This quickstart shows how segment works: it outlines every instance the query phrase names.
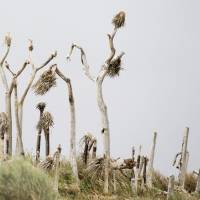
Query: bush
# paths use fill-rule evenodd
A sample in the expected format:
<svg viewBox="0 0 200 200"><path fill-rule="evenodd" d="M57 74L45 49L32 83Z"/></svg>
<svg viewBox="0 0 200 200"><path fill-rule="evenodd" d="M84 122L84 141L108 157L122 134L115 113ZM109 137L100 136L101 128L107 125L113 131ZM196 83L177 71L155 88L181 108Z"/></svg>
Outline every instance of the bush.
<svg viewBox="0 0 200 200"><path fill-rule="evenodd" d="M197 179L194 174L190 173L188 173L187 175L186 173L185 182L185 189L190 193L194 192L195 191Z"/></svg>
<svg viewBox="0 0 200 200"><path fill-rule="evenodd" d="M56 196L51 183L51 179L43 172L40 169L36 168L27 161L26 161L22 159L15 159L1 164L0 169L0 199L3 200L54 200Z"/></svg>

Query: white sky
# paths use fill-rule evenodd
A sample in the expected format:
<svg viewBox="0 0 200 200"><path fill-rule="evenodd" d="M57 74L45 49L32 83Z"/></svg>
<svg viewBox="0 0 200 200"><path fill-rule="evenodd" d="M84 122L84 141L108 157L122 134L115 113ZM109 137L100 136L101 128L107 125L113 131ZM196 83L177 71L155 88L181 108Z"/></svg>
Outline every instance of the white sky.
<svg viewBox="0 0 200 200"><path fill-rule="evenodd" d="M61 0L57 1L47 0L40 1L36 0L5 1L1 0L0 25L0 35L1 41L0 56L5 50L3 40L5 33L10 32L13 38L13 44L8 60L13 69L17 69L27 57L27 42L30 37L34 42L34 60L36 64L42 63L54 50L58 50L58 57L51 63L57 63L65 74L72 79L76 106L77 124L77 140L81 138L85 132L89 131L98 138L98 155L102 149L102 142L100 120L96 100L95 85L86 78L81 69L80 56L78 52L74 54L71 62L67 63L65 58L72 42L76 42L85 49L93 73L97 73L109 52L106 34L112 31L111 19L116 12L123 10L127 13L126 27L118 32L115 41L118 52L124 51L126 54L123 59L124 69L119 78L113 79L106 78L103 91L108 108L111 134L111 150L113 157L130 157L133 144L137 148L142 144L144 153L149 154L154 129L158 132L158 139L155 162L156 168L168 175L176 171L171 165L174 157L181 147L183 133L186 126L190 126L189 147L190 157L189 170L199 169L200 165L199 153L200 143L200 80L199 76L200 30L199 20L200 16L200 0L169 0L165 1L155 0L137 0L107 0L95 1L91 0L77 1ZM43 97L36 97L32 91L28 94L25 103L23 134L25 148L30 152L35 150L36 136L35 127L40 113L34 108L39 101L46 101L48 105L48 110L53 114L55 122L51 139L52 153L60 143L63 149L63 155L69 155L69 108L65 84L59 79L57 88ZM18 81L21 94L30 75L31 68L30 67ZM0 111L4 111L4 91L0 85L1 99Z"/></svg>

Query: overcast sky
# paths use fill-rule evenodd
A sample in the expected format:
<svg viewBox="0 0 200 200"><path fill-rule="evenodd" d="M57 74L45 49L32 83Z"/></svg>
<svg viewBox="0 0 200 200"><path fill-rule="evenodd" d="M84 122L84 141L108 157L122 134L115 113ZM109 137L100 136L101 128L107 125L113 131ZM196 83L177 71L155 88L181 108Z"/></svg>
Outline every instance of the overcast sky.
<svg viewBox="0 0 200 200"><path fill-rule="evenodd" d="M8 60L13 69L17 70L28 56L27 48L28 38L32 39L34 43L34 50L33 54L34 62L37 66L45 61L54 50L58 50L58 56L52 63L57 63L62 71L72 80L76 106L77 126L77 145L80 138L87 132L91 132L98 140L98 154L101 154L102 142L100 118L96 101L95 84L86 78L83 73L78 50L74 55L70 64L66 60L67 53L72 42L76 42L84 48L93 73L97 74L109 52L107 36L112 30L111 20L114 14L122 10L127 14L126 26L117 33L115 40L117 52L123 51L127 54L123 58L123 70L118 78L112 79L107 77L103 85L103 90L105 101L108 107L108 113L110 122L111 142L111 153L114 158L120 157L127 158L131 156L131 148L133 144L138 150L139 144L143 146L142 152L148 155L151 147L153 133L156 129L158 136L155 161L155 168L168 175L177 171L171 165L175 154L180 151L184 129L187 125L190 129L189 142L190 161L189 159L189 170L197 170L200 166L200 62L199 58L200 50L200 11L200 0L194 0L138 0L103 0L99 1L89 0L70 1L66 0L53 1L49 0L23 0L17 1L1 0L0 25L0 55L2 56L5 51L3 40L5 33L10 32L13 39L12 48ZM58 80L57 88L52 89L45 97L36 97L31 90L25 101L24 111L23 134L25 149L31 152L35 152L36 136L35 128L40 114L34 107L38 102L44 101L48 104L47 109L53 114L55 123L54 127L51 131L51 151L54 152L58 144L61 144L63 149L62 154L69 156L69 109L66 86L62 80ZM18 81L20 93L22 93L31 73L31 67L28 67ZM4 91L1 84L0 88L1 96L1 105L0 110L4 112Z"/></svg>

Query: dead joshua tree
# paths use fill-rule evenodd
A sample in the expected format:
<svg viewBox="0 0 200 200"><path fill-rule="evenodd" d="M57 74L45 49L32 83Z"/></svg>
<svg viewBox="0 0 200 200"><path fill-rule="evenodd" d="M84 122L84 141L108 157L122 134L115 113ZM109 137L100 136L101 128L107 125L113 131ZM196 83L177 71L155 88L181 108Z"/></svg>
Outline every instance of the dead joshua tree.
<svg viewBox="0 0 200 200"><path fill-rule="evenodd" d="M76 48L80 50L81 54L81 62L84 67L83 69L87 77L94 82L96 82L97 94L97 101L99 109L101 115L102 129L104 150L105 164L104 190L104 193L108 193L109 189L108 190L109 184L109 176L110 154L110 140L109 123L107 111L107 107L104 101L102 91L102 84L104 80L105 77L108 76L113 77L118 76L122 68L121 67L121 60L124 53L122 53L119 55L115 57L116 50L115 49L114 45L114 41L113 41L116 34L119 29L124 26L125 22L125 14L122 10L122 12L120 12L113 18L112 22L114 26L114 29L112 34L108 34L109 44L111 52L109 56L106 60L101 69L97 77L92 76L90 72L90 68L87 61L85 51L79 46L75 44L72 44L71 49L69 55L66 59L70 59L74 49Z"/></svg>
<svg viewBox="0 0 200 200"><path fill-rule="evenodd" d="M45 138L45 154L47 158L50 154L50 127L52 127L54 123L53 124L53 119L52 115L48 112L46 112L48 111L44 112L42 116L40 121L39 126L38 128L41 129L43 129Z"/></svg>
<svg viewBox="0 0 200 200"><path fill-rule="evenodd" d="M31 56L29 56L29 60L25 62L20 70L16 73L13 72L10 68L8 64L6 62L6 66L5 66L12 75L13 77L12 82L9 87L8 83L7 78L4 71L4 64L7 57L10 51L11 43L11 38L8 34L5 38L5 43L7 47L7 50L5 54L0 63L0 73L3 84L5 89L6 103L6 113L8 117L8 125L9 123L8 130L8 137L9 155L13 154L12 153L12 122L11 101L11 95L14 88L14 83L24 70L28 64L32 64L32 73L27 85L20 99L19 99L17 104L18 108L17 107L18 114L15 114L15 116L18 116L19 120L19 126L16 126L21 130L18 130L19 134L17 134L16 151L17 154L19 154L19 150L21 147L19 146L21 142L19 136L22 137L22 127L23 111L23 107L26 96L31 87L37 72L43 68L56 56L56 52L49 57L46 62L44 62L41 66L36 68L33 63L31 59ZM29 46L29 54L33 49L32 42L31 40L31 44ZM17 86L16 89L17 91Z"/></svg>
<svg viewBox="0 0 200 200"><path fill-rule="evenodd" d="M39 102L41 103L38 103L36 107L40 112L40 117L37 127L37 132L38 130L37 137L36 152L36 162L38 162L40 157L40 151L41 143L41 139L42 127L40 125L42 118L44 110L46 106L47 105L43 102Z"/></svg>
<svg viewBox="0 0 200 200"><path fill-rule="evenodd" d="M148 170L147 175L148 173L147 180L147 184L149 188L152 188L152 182L154 170L153 164L154 162L155 152L156 142L157 136L157 132L154 132L153 143L151 151L149 163Z"/></svg>
<svg viewBox="0 0 200 200"><path fill-rule="evenodd" d="M2 112L1 114L0 112L0 160L4 159L4 140L6 133L7 135L8 127L8 119L6 113ZM7 146L6 148L8 148Z"/></svg>
<svg viewBox="0 0 200 200"><path fill-rule="evenodd" d="M47 92L53 87L56 86L56 73L67 85L68 93L67 98L69 102L70 112L70 161L73 173L77 183L79 183L78 173L76 155L76 125L75 108L75 104L72 87L71 82L71 80L64 75L58 68L57 65L52 65L48 70L43 73L33 87L34 90L37 95L43 95Z"/></svg>
<svg viewBox="0 0 200 200"><path fill-rule="evenodd" d="M187 127L186 126L185 131L183 139L182 148L181 152L177 153L174 160L173 165L174 167L176 164L178 156L179 157L180 157L177 167L177 169L179 169L180 170L179 175L179 184L182 190L184 190L185 182L185 178L187 170L188 161L189 157L189 152L187 150L188 138L189 132L189 128Z"/></svg>
<svg viewBox="0 0 200 200"><path fill-rule="evenodd" d="M81 138L81 142L84 147L83 156L82 154L83 158L83 161L86 166L87 166L88 162L88 160L90 157L90 152L93 147L92 155L92 159L96 158L96 138L95 138L89 133L88 133Z"/></svg>

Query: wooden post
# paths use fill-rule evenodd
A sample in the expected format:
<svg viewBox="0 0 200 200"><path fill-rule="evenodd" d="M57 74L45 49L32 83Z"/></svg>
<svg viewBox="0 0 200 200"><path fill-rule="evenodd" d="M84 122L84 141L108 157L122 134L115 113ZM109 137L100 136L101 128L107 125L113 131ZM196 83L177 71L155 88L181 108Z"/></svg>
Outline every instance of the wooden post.
<svg viewBox="0 0 200 200"><path fill-rule="evenodd" d="M200 168L199 170L197 179L196 190L195 188L195 193L200 193Z"/></svg>
<svg viewBox="0 0 200 200"><path fill-rule="evenodd" d="M182 152L182 159L179 176L179 183L182 188L183 189L184 189L185 183L185 179L187 168L187 146L188 142L189 128L187 127L186 126L184 135L183 139Z"/></svg>
<svg viewBox="0 0 200 200"><path fill-rule="evenodd" d="M147 184L149 188L152 188L152 181L154 170L153 166L155 153L156 142L157 136L157 132L154 132L153 143L150 156L149 166L147 176L148 174L147 179Z"/></svg>
<svg viewBox="0 0 200 200"><path fill-rule="evenodd" d="M174 182L175 178L174 175L171 175L169 178L168 186L167 199L168 200L169 200L173 199L174 193Z"/></svg>
<svg viewBox="0 0 200 200"><path fill-rule="evenodd" d="M60 158L61 150L61 146L59 145L55 154L55 168L54 183L54 189L56 193L58 193L58 189L59 175L59 168Z"/></svg>

